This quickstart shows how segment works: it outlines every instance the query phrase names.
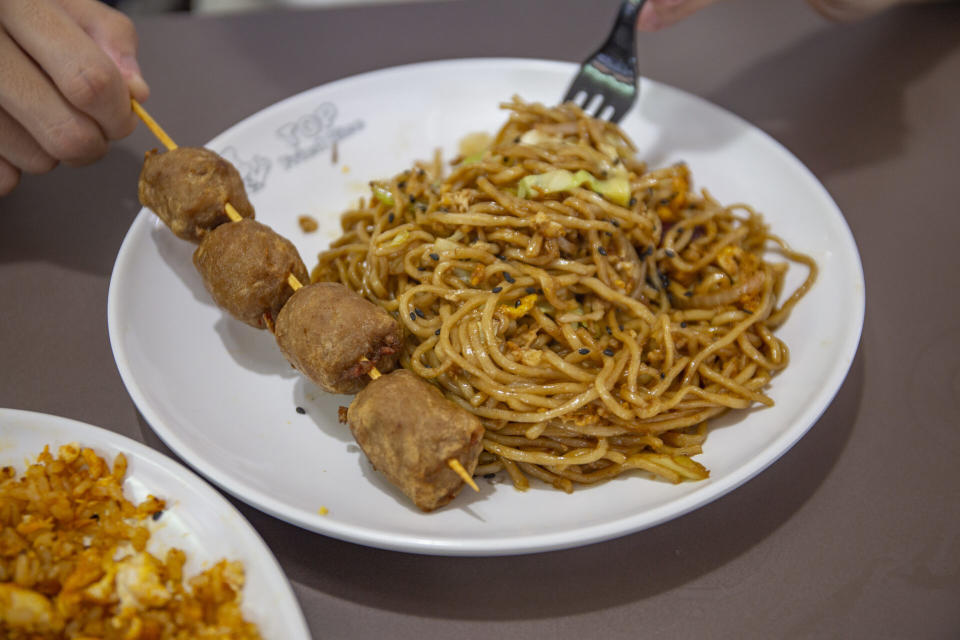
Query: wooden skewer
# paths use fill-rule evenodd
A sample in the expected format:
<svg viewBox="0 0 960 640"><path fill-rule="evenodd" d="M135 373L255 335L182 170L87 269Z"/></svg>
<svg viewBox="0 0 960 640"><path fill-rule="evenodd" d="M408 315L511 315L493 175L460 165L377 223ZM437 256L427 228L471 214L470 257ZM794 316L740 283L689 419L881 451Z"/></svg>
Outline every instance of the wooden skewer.
<svg viewBox="0 0 960 640"><path fill-rule="evenodd" d="M131 105L134 112L144 123L159 141L169 150L173 150L177 148L176 144L159 125L134 98L131 98Z"/></svg>
<svg viewBox="0 0 960 640"><path fill-rule="evenodd" d="M459 475L462 480L475 491L479 493L479 489L473 479L460 462L455 458L450 458L447 463L450 468Z"/></svg>
<svg viewBox="0 0 960 640"><path fill-rule="evenodd" d="M378 379L382 374L374 365L368 372L369 377L373 380ZM361 358L361 362L367 362L368 360L365 355Z"/></svg>
<svg viewBox="0 0 960 640"><path fill-rule="evenodd" d="M225 211L232 222L238 222L243 219L241 215L235 208L231 203L227 202L224 207Z"/></svg>
<svg viewBox="0 0 960 640"><path fill-rule="evenodd" d="M287 281L291 288L295 291L299 290L303 286L295 276L292 273L288 275Z"/></svg>
<svg viewBox="0 0 960 640"><path fill-rule="evenodd" d="M173 140L139 103L136 99L131 98L131 105L134 112L144 123L157 139L169 150L173 150L179 147ZM457 459L453 458L448 461L448 466L460 476L462 480L478 493L479 489L470 475ZM231 203L227 202L224 207L227 215L234 223L244 219ZM295 292L304 285L291 273L287 279L289 285ZM383 374L375 367L371 367L368 374L372 380L378 379ZM361 363L369 360L365 356L361 358Z"/></svg>

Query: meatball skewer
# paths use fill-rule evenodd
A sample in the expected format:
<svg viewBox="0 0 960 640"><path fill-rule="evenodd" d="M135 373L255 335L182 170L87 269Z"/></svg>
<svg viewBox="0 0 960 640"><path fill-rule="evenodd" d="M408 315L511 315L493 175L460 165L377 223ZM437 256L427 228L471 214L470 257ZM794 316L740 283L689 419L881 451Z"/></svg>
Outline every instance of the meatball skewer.
<svg viewBox="0 0 960 640"><path fill-rule="evenodd" d="M282 352L293 365L323 389L336 393L360 391L359 377L366 373L372 381L366 393L354 399L346 413L352 433L369 459L421 508L429 511L450 501L460 487L438 471L437 455L446 456L446 466L475 491L480 491L461 459L474 467L480 450L483 428L476 417L446 400L438 390L405 370L383 377L376 364L384 354L390 367L394 366L393 347L389 345L396 323L386 312L339 284L315 283L304 286L294 271L306 280L306 272L292 243L255 220L239 179L238 195L243 199L247 216L242 215L220 191L217 195L231 224L220 224L219 211L206 212L202 220L183 220L175 214L160 216L179 237L201 243L193 259L215 301L240 320L257 328L267 327L275 334ZM245 260L244 280L268 281L253 293L248 286L236 294L236 272L218 269L226 252L244 242L262 247L261 255L280 256L290 293L280 294L276 268L263 278L263 265ZM332 315L360 324L337 331L327 327L310 329L308 319L316 316L317 307L334 307L342 313ZM134 111L169 152L181 149L136 100L130 100ZM328 334L361 337L353 341L352 362L328 362L338 350L330 348ZM398 412L399 406L417 396L434 411L429 418L409 421L403 417L416 403ZM233 166L207 150L190 150L211 155L215 167L237 182ZM362 352L371 334L379 337L373 362ZM155 198L164 204L166 193L154 194L141 188L141 200ZM347 370L349 380L332 373ZM304 340L311 348L323 343L324 349L303 348ZM172 180L160 170L161 180Z"/></svg>

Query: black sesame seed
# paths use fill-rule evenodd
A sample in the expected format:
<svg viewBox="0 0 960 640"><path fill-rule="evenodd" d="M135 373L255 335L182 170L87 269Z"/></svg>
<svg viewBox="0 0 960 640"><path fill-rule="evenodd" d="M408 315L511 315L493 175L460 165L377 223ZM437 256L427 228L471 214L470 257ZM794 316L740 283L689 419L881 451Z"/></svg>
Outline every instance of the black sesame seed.
<svg viewBox="0 0 960 640"><path fill-rule="evenodd" d="M414 313L421 318L426 318L425 314L419 308L415 308Z"/></svg>
<svg viewBox="0 0 960 640"><path fill-rule="evenodd" d="M505 255L499 254L501 255L496 255L496 258L502 261L506 261L507 259Z"/></svg>
<svg viewBox="0 0 960 640"><path fill-rule="evenodd" d="M302 407L297 405L296 410L297 413L302 415L306 413L306 410Z"/></svg>
<svg viewBox="0 0 960 640"><path fill-rule="evenodd" d="M426 267L420 266L418 266L417 269L422 272L427 270Z"/></svg>
<svg viewBox="0 0 960 640"><path fill-rule="evenodd" d="M603 350L604 355L610 356L610 357L614 356L614 351L611 349L607 348Z"/></svg>
<svg viewBox="0 0 960 640"><path fill-rule="evenodd" d="M615 220L617 219L612 219L611 222L614 227L619 227L620 225L619 221Z"/></svg>
<svg viewBox="0 0 960 640"><path fill-rule="evenodd" d="M411 194L412 195L409 195L408 199L411 204L415 202L416 200L415 196Z"/></svg>
<svg viewBox="0 0 960 640"><path fill-rule="evenodd" d="M612 335L612 331L610 327L608 327L610 326L606 327L606 331L608 335Z"/></svg>
<svg viewBox="0 0 960 640"><path fill-rule="evenodd" d="M681 329L682 328L686 328L687 327L687 323L684 321L683 320L680 324Z"/></svg>
<svg viewBox="0 0 960 640"><path fill-rule="evenodd" d="M631 197L628 204L631 207L635 206L637 204L637 200L635 197Z"/></svg>
<svg viewBox="0 0 960 640"><path fill-rule="evenodd" d="M491 289L491 291L494 293L498 293L502 291L502 287L501 286L497 286Z"/></svg>
<svg viewBox="0 0 960 640"><path fill-rule="evenodd" d="M99 521L99 514L98 514L95 513L90 516L91 519Z"/></svg>
<svg viewBox="0 0 960 640"><path fill-rule="evenodd" d="M606 249L602 246L598 246L597 249L598 253L601 253L599 254L605 256L608 254L607 253Z"/></svg>
<svg viewBox="0 0 960 640"><path fill-rule="evenodd" d="M585 348L580 348L578 351L578 353L582 355L586 355L590 353L590 349L583 347Z"/></svg>
<svg viewBox="0 0 960 640"><path fill-rule="evenodd" d="M691 291L685 291L683 295L688 298L693 296L693 292Z"/></svg>
<svg viewBox="0 0 960 640"><path fill-rule="evenodd" d="M430 255L429 253L429 257L435 261L439 261L440 257L439 254L435 253L431 253Z"/></svg>
<svg viewBox="0 0 960 640"><path fill-rule="evenodd" d="M416 317L417 317L415 312L411 311L409 314L411 321L416 321Z"/></svg>
<svg viewBox="0 0 960 640"><path fill-rule="evenodd" d="M676 257L676 252L670 249L666 249L668 250L665 250L665 255L670 258Z"/></svg>
<svg viewBox="0 0 960 640"><path fill-rule="evenodd" d="M397 186L401 190L403 190L404 189L406 185L406 181L400 181Z"/></svg>
<svg viewBox="0 0 960 640"><path fill-rule="evenodd" d="M519 308L520 307L522 303L522 299L517 299L515 302L515 308Z"/></svg>
<svg viewBox="0 0 960 640"><path fill-rule="evenodd" d="M511 284L515 282L515 279L508 272L504 272L503 276L506 281Z"/></svg>
<svg viewBox="0 0 960 640"><path fill-rule="evenodd" d="M675 227L678 234L682 234L684 230L682 226Z"/></svg>
<svg viewBox="0 0 960 640"><path fill-rule="evenodd" d="M661 379L665 379L665 373L661 372L660 377Z"/></svg>
<svg viewBox="0 0 960 640"><path fill-rule="evenodd" d="M535 288L531 286L532 287L526 287L525 291L526 291L527 294L532 294L536 293L536 289Z"/></svg>
<svg viewBox="0 0 960 640"><path fill-rule="evenodd" d="M158 521L162 516L163 515L163 511L158 511L153 513L151 517L154 521Z"/></svg>
<svg viewBox="0 0 960 640"><path fill-rule="evenodd" d="M434 335L439 336L441 333L441 329L437 329L434 333Z"/></svg>
<svg viewBox="0 0 960 640"><path fill-rule="evenodd" d="M393 223L395 219L395 214L391 212L388 216L388 221L389 223Z"/></svg>

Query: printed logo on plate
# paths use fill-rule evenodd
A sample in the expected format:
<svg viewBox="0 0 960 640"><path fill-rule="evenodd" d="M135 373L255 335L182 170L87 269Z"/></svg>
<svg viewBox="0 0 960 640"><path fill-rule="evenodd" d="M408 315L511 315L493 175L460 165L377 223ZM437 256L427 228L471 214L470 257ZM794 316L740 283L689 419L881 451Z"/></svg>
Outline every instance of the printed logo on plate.
<svg viewBox="0 0 960 640"><path fill-rule="evenodd" d="M276 132L278 137L292 147L293 153L277 157L285 171L311 158L321 152L328 150L336 143L363 128L364 122L358 119L344 125L336 125L337 109L333 104L325 102L310 112L278 128Z"/></svg>
<svg viewBox="0 0 960 640"><path fill-rule="evenodd" d="M242 177L247 190L251 192L256 192L265 186L267 176L271 167L271 163L269 159L263 156L255 155L249 160L245 160L241 158L237 150L233 147L229 147L220 151L220 155L236 167Z"/></svg>

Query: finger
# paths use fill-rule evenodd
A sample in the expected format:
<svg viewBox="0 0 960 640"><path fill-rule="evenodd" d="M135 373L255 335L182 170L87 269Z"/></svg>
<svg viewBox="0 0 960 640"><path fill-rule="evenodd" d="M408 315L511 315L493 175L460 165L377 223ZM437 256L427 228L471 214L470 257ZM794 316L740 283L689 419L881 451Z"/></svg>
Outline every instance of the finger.
<svg viewBox="0 0 960 640"><path fill-rule="evenodd" d="M23 172L35 174L45 173L53 169L57 164L56 159L44 150L40 144L29 134L25 128L4 110L0 108L0 154L7 162Z"/></svg>
<svg viewBox="0 0 960 640"><path fill-rule="evenodd" d="M645 3L638 14L637 27L638 30L652 32L660 29L662 25L652 0Z"/></svg>
<svg viewBox="0 0 960 640"><path fill-rule="evenodd" d="M83 164L99 158L106 153L108 146L105 136L95 121L71 105L61 94L48 77L18 46L4 31L0 29L0 89L0 107L25 129L44 151L56 159L71 164ZM0 2L0 6L6 6L7 2Z"/></svg>
<svg viewBox="0 0 960 640"><path fill-rule="evenodd" d="M819 13L829 19L840 22L850 22L862 19L886 9L896 4L896 0L808 0L809 4Z"/></svg>
<svg viewBox="0 0 960 640"><path fill-rule="evenodd" d="M98 0L59 0L67 13L73 17L84 31L102 48L118 67L127 85L131 95L140 102L146 101L150 93L149 87L143 78L137 59L138 39L136 30L131 20L124 14L105 5Z"/></svg>
<svg viewBox="0 0 960 640"><path fill-rule="evenodd" d="M8 195L18 185L20 178L20 172L17 168L0 156L0 196Z"/></svg>
<svg viewBox="0 0 960 640"><path fill-rule="evenodd" d="M654 31L674 24L688 17L694 13L717 1L718 0L647 0L640 12L638 18L637 29L645 31Z"/></svg>
<svg viewBox="0 0 960 640"><path fill-rule="evenodd" d="M109 139L117 139L127 136L135 127L135 120L129 105L129 90L116 64L58 3L47 1L6 0L3 4L2 15L6 30L21 49L35 61L71 105L94 119Z"/></svg>

